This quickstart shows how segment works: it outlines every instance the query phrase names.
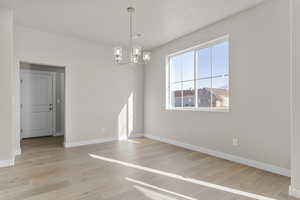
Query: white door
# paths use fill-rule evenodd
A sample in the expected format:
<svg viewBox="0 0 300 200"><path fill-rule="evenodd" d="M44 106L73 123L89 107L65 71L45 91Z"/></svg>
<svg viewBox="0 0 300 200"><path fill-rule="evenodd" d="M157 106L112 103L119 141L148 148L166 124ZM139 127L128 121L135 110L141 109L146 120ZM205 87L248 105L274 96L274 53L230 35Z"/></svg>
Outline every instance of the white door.
<svg viewBox="0 0 300 200"><path fill-rule="evenodd" d="M24 138L46 136L53 135L54 132L53 127L53 77L51 72L28 71L24 70L21 74L21 110L22 108L21 117L21 137Z"/></svg>

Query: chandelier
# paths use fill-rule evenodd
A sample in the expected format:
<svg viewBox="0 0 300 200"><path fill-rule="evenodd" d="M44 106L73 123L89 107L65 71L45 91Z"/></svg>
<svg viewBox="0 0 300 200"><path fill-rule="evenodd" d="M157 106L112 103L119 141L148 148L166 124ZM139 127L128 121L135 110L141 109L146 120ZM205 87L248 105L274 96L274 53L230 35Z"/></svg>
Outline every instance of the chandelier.
<svg viewBox="0 0 300 200"><path fill-rule="evenodd" d="M114 56L116 63L121 65L128 64L145 64L150 61L150 55L151 53L147 51L144 51L142 47L138 45L134 45L133 43L133 39L135 39L141 36L141 34L139 34L133 35L133 27L132 23L133 19L132 20L134 11L135 13L135 8L131 7L128 7L127 10L130 16L130 24L129 43L129 48L130 49L126 50L121 47L115 47L114 50ZM127 53L127 57L123 55Z"/></svg>

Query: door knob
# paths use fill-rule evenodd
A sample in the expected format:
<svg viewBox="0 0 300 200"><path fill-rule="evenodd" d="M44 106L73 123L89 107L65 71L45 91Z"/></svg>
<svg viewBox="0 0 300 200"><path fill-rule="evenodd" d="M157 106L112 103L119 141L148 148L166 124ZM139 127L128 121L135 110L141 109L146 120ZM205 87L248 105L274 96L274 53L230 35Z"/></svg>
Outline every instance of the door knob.
<svg viewBox="0 0 300 200"><path fill-rule="evenodd" d="M54 109L50 107L49 110L50 111L52 111Z"/></svg>

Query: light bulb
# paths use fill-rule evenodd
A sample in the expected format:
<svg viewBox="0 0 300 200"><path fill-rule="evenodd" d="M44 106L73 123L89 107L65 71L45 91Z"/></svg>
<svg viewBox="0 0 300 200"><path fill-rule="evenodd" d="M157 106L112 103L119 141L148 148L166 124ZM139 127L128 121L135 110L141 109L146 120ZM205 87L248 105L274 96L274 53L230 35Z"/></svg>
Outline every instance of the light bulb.
<svg viewBox="0 0 300 200"><path fill-rule="evenodd" d="M143 59L145 62L149 62L151 58L151 53L149 52L143 52Z"/></svg>
<svg viewBox="0 0 300 200"><path fill-rule="evenodd" d="M116 47L115 49L114 47L114 52L115 60L117 63L121 61L122 59L122 47Z"/></svg>
<svg viewBox="0 0 300 200"><path fill-rule="evenodd" d="M135 56L140 56L142 52L142 48L138 46L134 46L132 49L132 55Z"/></svg>
<svg viewBox="0 0 300 200"><path fill-rule="evenodd" d="M132 62L134 63L138 63L138 56L132 56L131 59Z"/></svg>
<svg viewBox="0 0 300 200"><path fill-rule="evenodd" d="M122 47L118 47L114 48L114 55L117 57L122 57Z"/></svg>

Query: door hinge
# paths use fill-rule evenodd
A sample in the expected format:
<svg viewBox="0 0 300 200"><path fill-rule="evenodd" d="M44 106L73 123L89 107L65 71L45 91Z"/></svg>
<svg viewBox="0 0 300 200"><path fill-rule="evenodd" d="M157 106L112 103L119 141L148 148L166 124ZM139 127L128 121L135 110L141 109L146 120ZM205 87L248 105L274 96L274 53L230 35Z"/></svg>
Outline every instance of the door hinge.
<svg viewBox="0 0 300 200"><path fill-rule="evenodd" d="M23 129L19 130L22 132L20 133L23 133Z"/></svg>
<svg viewBox="0 0 300 200"><path fill-rule="evenodd" d="M23 104L20 105L21 109L23 108Z"/></svg>
<svg viewBox="0 0 300 200"><path fill-rule="evenodd" d="M23 79L21 79L20 82L23 83Z"/></svg>

